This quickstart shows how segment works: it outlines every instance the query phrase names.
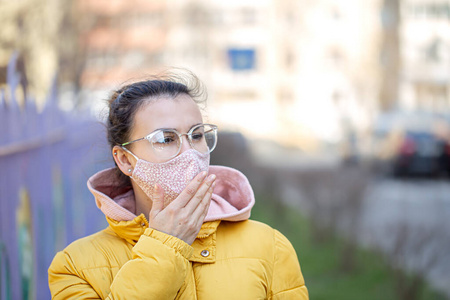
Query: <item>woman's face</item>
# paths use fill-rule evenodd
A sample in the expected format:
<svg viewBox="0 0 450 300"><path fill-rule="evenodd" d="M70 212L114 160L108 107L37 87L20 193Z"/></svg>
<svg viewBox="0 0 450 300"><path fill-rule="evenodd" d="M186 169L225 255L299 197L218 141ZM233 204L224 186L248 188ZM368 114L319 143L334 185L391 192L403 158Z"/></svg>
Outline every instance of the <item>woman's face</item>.
<svg viewBox="0 0 450 300"><path fill-rule="evenodd" d="M203 122L201 113L197 105L189 95L181 94L174 99L163 97L156 100L149 101L149 103L142 106L136 113L134 120L134 125L132 126L130 140L139 139L158 129L166 128L175 129L181 134L186 133L194 126ZM168 159L161 159L153 152L151 144L146 140L142 140L131 144L129 149L138 157L147 161L157 163L166 161ZM179 154L191 148L186 136L183 136L182 147Z"/></svg>

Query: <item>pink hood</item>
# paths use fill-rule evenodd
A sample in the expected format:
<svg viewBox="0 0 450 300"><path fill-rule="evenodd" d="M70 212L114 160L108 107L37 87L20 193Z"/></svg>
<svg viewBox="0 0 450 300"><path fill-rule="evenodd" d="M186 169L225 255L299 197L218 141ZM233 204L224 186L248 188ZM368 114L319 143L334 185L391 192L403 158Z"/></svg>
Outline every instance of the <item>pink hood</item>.
<svg viewBox="0 0 450 300"><path fill-rule="evenodd" d="M226 220L224 221L241 221L249 218L251 209L255 202L253 191L246 177L242 173L235 169L222 166L210 166L209 173L217 175L216 184L207 216L204 221ZM128 221L136 218L135 211L135 202L133 190L129 188L121 189L117 185L116 177L114 167L97 173L90 178L87 183L89 189L95 197L96 204L106 216L118 221Z"/></svg>

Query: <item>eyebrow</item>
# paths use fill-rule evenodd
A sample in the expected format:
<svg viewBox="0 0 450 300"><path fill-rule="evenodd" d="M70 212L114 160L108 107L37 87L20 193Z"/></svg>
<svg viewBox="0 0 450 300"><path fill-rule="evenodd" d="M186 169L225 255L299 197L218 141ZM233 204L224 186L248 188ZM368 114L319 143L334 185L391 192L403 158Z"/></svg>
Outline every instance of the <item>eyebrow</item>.
<svg viewBox="0 0 450 300"><path fill-rule="evenodd" d="M174 130L179 131L178 129L174 128L159 128L157 129L151 132L153 132L159 130ZM200 125L204 124L202 123L198 123L193 125L189 128L188 132L190 130L194 127Z"/></svg>

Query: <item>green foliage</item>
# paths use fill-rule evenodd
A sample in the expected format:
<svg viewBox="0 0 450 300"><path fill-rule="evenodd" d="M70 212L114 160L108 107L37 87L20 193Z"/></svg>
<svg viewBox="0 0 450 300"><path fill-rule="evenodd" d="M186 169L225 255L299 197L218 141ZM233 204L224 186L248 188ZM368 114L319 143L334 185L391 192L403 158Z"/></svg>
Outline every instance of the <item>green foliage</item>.
<svg viewBox="0 0 450 300"><path fill-rule="evenodd" d="M395 293L395 281L391 268L385 263L380 255L372 251L359 248L357 252L357 267L351 272L343 272L340 268L340 260L344 242L336 236L320 244L314 244L311 235L310 224L297 208L289 207L264 196L257 195L258 200L252 212L252 219L268 224L282 232L291 242L296 250L311 299L317 300L326 299L341 299L350 300L355 299L380 300L398 299ZM445 299L445 297L426 287L419 299Z"/></svg>

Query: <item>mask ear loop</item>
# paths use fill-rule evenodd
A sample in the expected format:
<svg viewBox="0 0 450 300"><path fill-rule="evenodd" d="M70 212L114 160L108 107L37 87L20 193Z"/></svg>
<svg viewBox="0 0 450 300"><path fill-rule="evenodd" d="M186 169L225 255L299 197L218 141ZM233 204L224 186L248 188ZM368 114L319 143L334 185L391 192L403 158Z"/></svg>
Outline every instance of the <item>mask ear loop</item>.
<svg viewBox="0 0 450 300"><path fill-rule="evenodd" d="M121 146L122 149L130 154L138 161L140 159L135 155L129 150L123 146ZM130 169L127 170L131 173L132 171L131 167ZM130 178L134 178L130 175L129 176Z"/></svg>

